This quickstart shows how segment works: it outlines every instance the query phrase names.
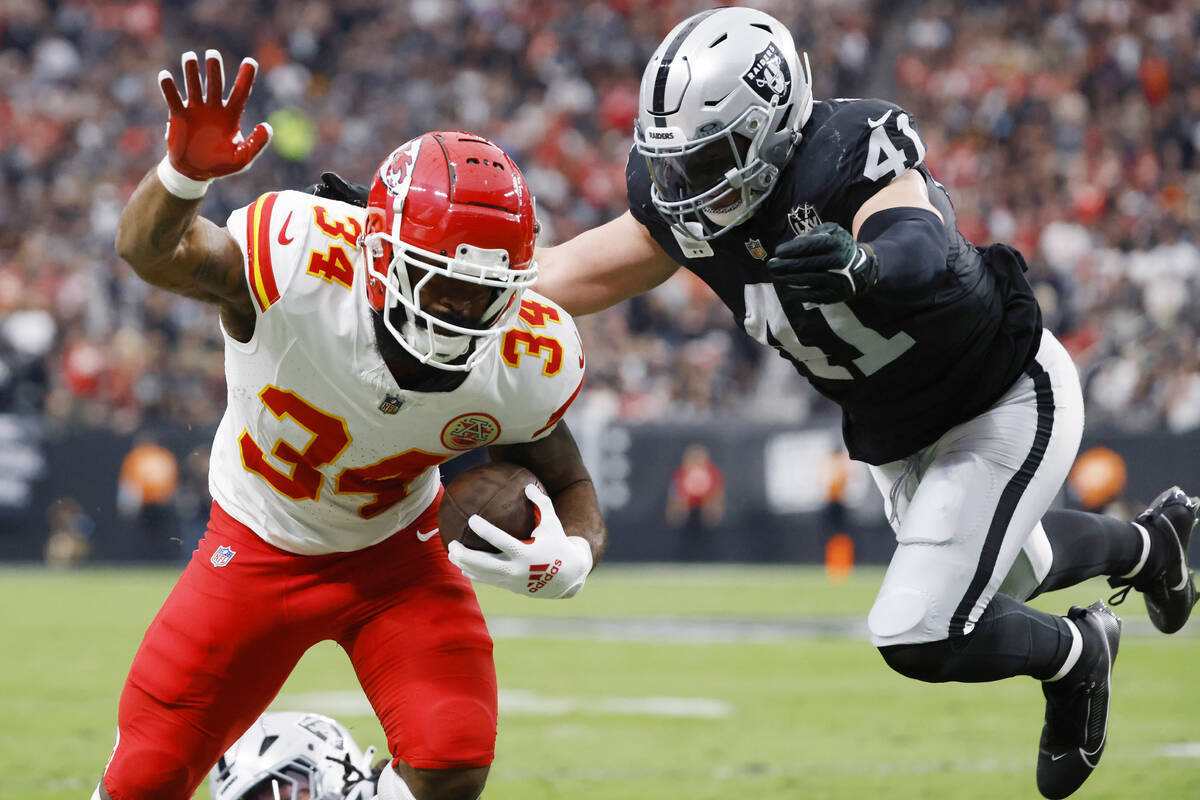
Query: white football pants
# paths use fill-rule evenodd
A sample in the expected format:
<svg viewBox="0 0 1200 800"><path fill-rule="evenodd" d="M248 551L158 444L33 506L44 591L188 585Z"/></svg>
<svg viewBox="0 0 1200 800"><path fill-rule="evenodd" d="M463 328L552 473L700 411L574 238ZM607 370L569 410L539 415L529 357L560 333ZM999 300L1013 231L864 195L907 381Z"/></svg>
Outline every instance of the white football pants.
<svg viewBox="0 0 1200 800"><path fill-rule="evenodd" d="M1044 330L1035 360L1005 394L989 410L949 430L933 444L907 458L870 469L881 492L898 544L868 619L871 641L876 646L930 642L968 634L999 589L1025 601L1049 571L1052 553L1040 521L1062 485L1075 458L1083 430L1083 402L1078 375L1070 356L1052 334Z"/></svg>

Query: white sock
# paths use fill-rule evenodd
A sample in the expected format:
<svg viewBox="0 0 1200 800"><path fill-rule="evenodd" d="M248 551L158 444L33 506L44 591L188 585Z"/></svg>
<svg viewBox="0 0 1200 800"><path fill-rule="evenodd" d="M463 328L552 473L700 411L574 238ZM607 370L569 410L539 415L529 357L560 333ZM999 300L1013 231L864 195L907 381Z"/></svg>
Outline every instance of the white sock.
<svg viewBox="0 0 1200 800"><path fill-rule="evenodd" d="M1059 680L1065 676L1077 663L1081 655L1083 643L1081 634L1074 621L1068 618L1063 618L1072 633L1072 643L1069 652L1065 661L1056 674L1045 681L1050 682Z"/></svg>
<svg viewBox="0 0 1200 800"><path fill-rule="evenodd" d="M389 764L383 771L379 780L378 789L376 800L417 800L404 781L395 770L394 766Z"/></svg>
<svg viewBox="0 0 1200 800"><path fill-rule="evenodd" d="M1142 539L1143 545L1141 557L1132 570L1124 575L1120 576L1123 579L1129 579L1138 575L1146 564L1150 551L1151 546L1150 537L1147 530L1141 525L1135 522L1131 523L1140 532Z"/></svg>

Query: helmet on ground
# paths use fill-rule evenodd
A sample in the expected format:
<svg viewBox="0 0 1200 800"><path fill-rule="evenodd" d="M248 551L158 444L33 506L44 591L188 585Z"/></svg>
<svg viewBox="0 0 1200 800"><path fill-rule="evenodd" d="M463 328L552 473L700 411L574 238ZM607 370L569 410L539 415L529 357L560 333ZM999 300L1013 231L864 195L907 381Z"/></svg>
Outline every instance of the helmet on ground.
<svg viewBox="0 0 1200 800"><path fill-rule="evenodd" d="M800 132L812 112L811 74L805 54L803 71L790 33L782 23L765 13L751 8L727 7L700 12L677 25L655 51L642 76L634 146L647 161L652 181L651 200L658 212L683 236L697 240L710 240L748 219L771 192L800 138Z"/></svg>
<svg viewBox="0 0 1200 800"><path fill-rule="evenodd" d="M500 147L485 139L465 132L445 131L422 134L397 148L382 162L369 187L368 216L364 243L367 259L367 292L372 306L383 315L384 326L406 351L422 363L453 371L471 370L509 325L518 311L523 291L535 281L537 272L533 257L536 229L533 199L518 167ZM438 275L466 283L478 295L480 287L487 287L486 306L477 319L452 319L432 308L422 293Z"/></svg>
<svg viewBox="0 0 1200 800"><path fill-rule="evenodd" d="M315 713L286 711L264 713L221 757L208 776L212 800L342 800L366 796L371 770L369 762L375 751L371 748L364 754L345 727L331 718Z"/></svg>

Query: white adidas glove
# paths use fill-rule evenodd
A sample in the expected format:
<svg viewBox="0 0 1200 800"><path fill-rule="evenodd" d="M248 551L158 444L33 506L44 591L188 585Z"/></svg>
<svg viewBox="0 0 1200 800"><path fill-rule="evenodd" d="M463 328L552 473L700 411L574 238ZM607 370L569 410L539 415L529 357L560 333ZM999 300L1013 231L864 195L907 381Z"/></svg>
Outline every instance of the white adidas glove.
<svg viewBox="0 0 1200 800"><path fill-rule="evenodd" d="M520 541L478 515L471 515L467 523L474 532L500 550L498 554L469 549L456 540L448 545L449 559L471 580L492 585L535 598L559 599L572 597L581 590L594 563L589 543L580 536L567 536L548 496L534 484L528 484L525 490L526 496L539 508L540 520L529 542Z"/></svg>

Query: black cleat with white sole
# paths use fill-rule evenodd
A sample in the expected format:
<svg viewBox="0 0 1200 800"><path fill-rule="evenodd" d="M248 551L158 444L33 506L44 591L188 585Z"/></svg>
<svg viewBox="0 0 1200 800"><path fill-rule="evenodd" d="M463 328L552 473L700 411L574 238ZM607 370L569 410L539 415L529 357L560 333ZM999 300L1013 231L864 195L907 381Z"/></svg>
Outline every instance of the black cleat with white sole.
<svg viewBox="0 0 1200 800"><path fill-rule="evenodd" d="M1147 531L1152 542L1146 563L1137 575L1130 578L1116 577L1108 578L1112 587L1132 587L1143 594L1150 619L1159 630L1167 634L1177 632L1187 621L1198 596L1187 561L1188 546L1200 501L1187 495L1178 487L1172 487L1160 495L1149 508L1134 520ZM1112 596L1109 602L1115 605L1124 601L1129 588Z"/></svg>
<svg viewBox="0 0 1200 800"><path fill-rule="evenodd" d="M1042 795L1053 800L1067 797L1079 788L1099 762L1106 742L1112 667L1117 654L1121 627L1120 619L1100 600L1086 608L1072 607L1066 617L1075 623L1082 637L1083 645L1079 660L1066 676L1056 681L1042 682L1046 700L1045 721L1040 742L1037 769L1037 786Z"/></svg>

